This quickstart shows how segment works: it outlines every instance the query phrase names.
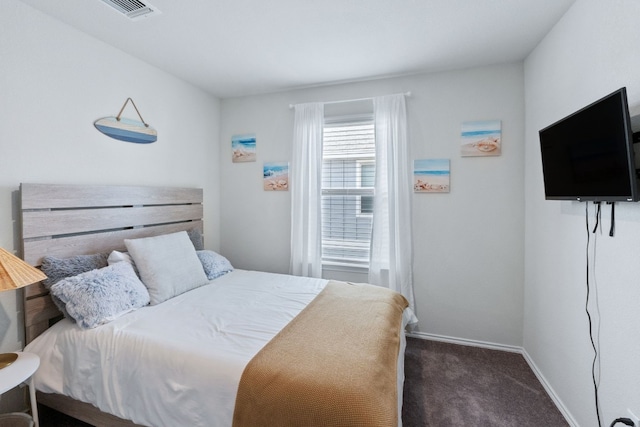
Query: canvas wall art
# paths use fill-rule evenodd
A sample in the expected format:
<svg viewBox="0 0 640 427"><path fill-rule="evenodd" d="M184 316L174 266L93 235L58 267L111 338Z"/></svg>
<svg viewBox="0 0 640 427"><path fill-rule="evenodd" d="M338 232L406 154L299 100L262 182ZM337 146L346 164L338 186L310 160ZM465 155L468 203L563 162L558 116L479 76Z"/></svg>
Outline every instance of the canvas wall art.
<svg viewBox="0 0 640 427"><path fill-rule="evenodd" d="M419 193L448 193L450 190L450 159L422 159L420 160L414 160L414 192Z"/></svg>
<svg viewBox="0 0 640 427"><path fill-rule="evenodd" d="M263 189L266 191L288 191L289 173L289 162L265 162L263 168Z"/></svg>
<svg viewBox="0 0 640 427"><path fill-rule="evenodd" d="M471 121L462 123L461 142L461 156L497 156L501 155L501 120L487 120L485 121Z"/></svg>
<svg viewBox="0 0 640 427"><path fill-rule="evenodd" d="M234 163L245 162L256 162L256 134L246 134L244 135L236 135L232 136L232 160Z"/></svg>

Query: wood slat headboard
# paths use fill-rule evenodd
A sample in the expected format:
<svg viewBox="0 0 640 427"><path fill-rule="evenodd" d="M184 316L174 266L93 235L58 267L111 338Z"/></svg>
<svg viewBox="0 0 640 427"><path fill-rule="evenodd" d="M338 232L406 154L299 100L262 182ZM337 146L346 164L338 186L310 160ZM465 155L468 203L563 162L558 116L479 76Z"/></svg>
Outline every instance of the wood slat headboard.
<svg viewBox="0 0 640 427"><path fill-rule="evenodd" d="M35 266L39 266L43 257L49 255L61 258L119 250L125 250L124 239L146 237L193 229L203 230L203 189L164 187L77 185L24 184L20 187L22 226L22 254L25 261ZM52 302L47 290L40 282L26 288L24 293L25 331L25 342L30 342L59 319L61 314Z"/></svg>

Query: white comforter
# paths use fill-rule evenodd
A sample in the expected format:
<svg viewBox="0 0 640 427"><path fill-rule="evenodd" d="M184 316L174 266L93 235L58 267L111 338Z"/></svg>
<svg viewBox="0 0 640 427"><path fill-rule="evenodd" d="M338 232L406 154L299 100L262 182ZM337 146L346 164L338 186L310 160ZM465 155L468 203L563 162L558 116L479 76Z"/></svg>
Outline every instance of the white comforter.
<svg viewBox="0 0 640 427"><path fill-rule="evenodd" d="M59 322L27 346L24 351L38 353L42 364L34 377L36 389L44 392L64 394L78 400L92 403L105 412L148 426L230 426L240 377L245 366L253 356L325 287L327 280L257 272L236 270L201 287L154 306L145 307L95 329L82 330L67 320ZM399 398L401 403L403 372L403 360L399 360Z"/></svg>

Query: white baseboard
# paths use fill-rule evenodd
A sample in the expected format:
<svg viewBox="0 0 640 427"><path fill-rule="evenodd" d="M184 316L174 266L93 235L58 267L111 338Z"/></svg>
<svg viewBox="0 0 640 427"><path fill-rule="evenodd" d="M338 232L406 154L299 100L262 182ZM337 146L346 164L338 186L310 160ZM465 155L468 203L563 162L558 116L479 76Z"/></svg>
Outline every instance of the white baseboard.
<svg viewBox="0 0 640 427"><path fill-rule="evenodd" d="M536 376L558 409L562 414L571 427L580 427L569 411L562 402L546 379L537 366L533 360L523 347L522 354L525 359Z"/></svg>
<svg viewBox="0 0 640 427"><path fill-rule="evenodd" d="M565 419L571 427L580 427L545 378L524 348L522 347L507 345L481 341L451 337L421 332L406 333L408 337L416 338L449 343L504 351L521 354L540 382L545 390Z"/></svg>
<svg viewBox="0 0 640 427"><path fill-rule="evenodd" d="M421 332L412 332L407 334L407 336L417 338L450 343L497 350L518 353L522 353L523 349L520 347L507 345L488 342L452 337Z"/></svg>

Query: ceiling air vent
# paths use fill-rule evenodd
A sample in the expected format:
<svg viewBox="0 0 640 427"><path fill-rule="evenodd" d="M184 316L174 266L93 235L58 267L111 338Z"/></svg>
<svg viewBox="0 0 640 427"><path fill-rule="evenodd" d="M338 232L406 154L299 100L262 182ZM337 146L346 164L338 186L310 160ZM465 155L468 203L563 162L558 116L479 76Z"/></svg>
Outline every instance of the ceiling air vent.
<svg viewBox="0 0 640 427"><path fill-rule="evenodd" d="M147 3L147 4L137 0L101 0L105 3L112 7L125 16L132 20L136 20L153 15L162 13L155 7Z"/></svg>

